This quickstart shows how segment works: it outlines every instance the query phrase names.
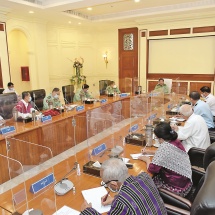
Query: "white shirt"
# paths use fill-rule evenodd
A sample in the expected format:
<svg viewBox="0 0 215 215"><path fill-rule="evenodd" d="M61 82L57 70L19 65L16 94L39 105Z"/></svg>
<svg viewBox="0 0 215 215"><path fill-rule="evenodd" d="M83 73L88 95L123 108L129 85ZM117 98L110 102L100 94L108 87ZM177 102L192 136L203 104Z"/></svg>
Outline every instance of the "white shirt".
<svg viewBox="0 0 215 215"><path fill-rule="evenodd" d="M14 89L14 87L12 90L8 88L6 88L3 92L3 94L8 93L14 93L12 92L16 93L17 96L18 94Z"/></svg>
<svg viewBox="0 0 215 215"><path fill-rule="evenodd" d="M197 115L193 113L188 119L183 127L179 126L178 128L179 128L177 132L178 134L178 139L182 140L182 143L185 148L186 151L188 152L190 148L195 147L206 149L210 144L210 139L207 125L204 119L199 115Z"/></svg>
<svg viewBox="0 0 215 215"><path fill-rule="evenodd" d="M206 102L209 106L214 117L215 115L215 96L211 94L209 94L205 99Z"/></svg>

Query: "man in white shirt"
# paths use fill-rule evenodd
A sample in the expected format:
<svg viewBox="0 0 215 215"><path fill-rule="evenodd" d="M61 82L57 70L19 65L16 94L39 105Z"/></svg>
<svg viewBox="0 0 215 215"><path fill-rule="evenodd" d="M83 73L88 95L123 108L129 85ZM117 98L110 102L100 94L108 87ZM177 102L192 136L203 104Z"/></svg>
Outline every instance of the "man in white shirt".
<svg viewBox="0 0 215 215"><path fill-rule="evenodd" d="M191 106L187 104L181 106L179 110L181 114L186 121L184 126L179 126L173 125L171 126L173 130L175 130L178 134L178 139L182 140L182 143L186 150L188 152L190 148L195 147L206 149L210 144L210 139L207 125L204 119L199 115L195 115L197 114L193 113L192 106Z"/></svg>
<svg viewBox="0 0 215 215"><path fill-rule="evenodd" d="M10 81L7 85L8 89L7 87L3 92L3 94L8 93L14 93L12 92L16 93L17 97L18 95L14 88L14 84L11 82Z"/></svg>
<svg viewBox="0 0 215 215"><path fill-rule="evenodd" d="M204 87L200 88L201 94L202 92L201 96L205 99L205 101L209 106L214 117L215 115L215 96L211 94L211 91L209 87L207 86L202 86Z"/></svg>

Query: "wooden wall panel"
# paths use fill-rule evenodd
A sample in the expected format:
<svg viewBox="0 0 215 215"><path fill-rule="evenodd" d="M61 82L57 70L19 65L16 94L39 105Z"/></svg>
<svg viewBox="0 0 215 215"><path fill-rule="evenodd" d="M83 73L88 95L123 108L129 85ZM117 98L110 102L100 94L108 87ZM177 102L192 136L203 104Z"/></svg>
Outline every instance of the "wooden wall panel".
<svg viewBox="0 0 215 215"><path fill-rule="evenodd" d="M204 86L207 86L211 88L211 83L199 82L190 82L190 92L193 91L199 91L197 92L201 93L200 88Z"/></svg>
<svg viewBox="0 0 215 215"><path fill-rule="evenodd" d="M150 38L152 36L163 36L168 35L168 30L158 30L154 31L150 31L149 34Z"/></svg>
<svg viewBox="0 0 215 215"><path fill-rule="evenodd" d="M193 33L204 33L211 32L215 32L215 26L208 26L204 27L194 27L193 29Z"/></svg>
<svg viewBox="0 0 215 215"><path fill-rule="evenodd" d="M4 24L0 23L0 31L4 31L5 29L4 28Z"/></svg>
<svg viewBox="0 0 215 215"><path fill-rule="evenodd" d="M192 31L191 30L190 28L185 28L181 29L171 29L170 31L170 35L175 35L184 34L188 34Z"/></svg>

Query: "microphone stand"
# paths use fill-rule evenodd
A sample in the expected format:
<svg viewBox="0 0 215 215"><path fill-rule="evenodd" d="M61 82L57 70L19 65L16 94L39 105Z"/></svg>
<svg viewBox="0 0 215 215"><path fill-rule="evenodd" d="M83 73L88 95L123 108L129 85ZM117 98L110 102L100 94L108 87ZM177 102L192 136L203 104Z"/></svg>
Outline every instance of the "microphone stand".
<svg viewBox="0 0 215 215"><path fill-rule="evenodd" d="M74 164L74 167L65 175L64 176L60 181L55 184L54 189L56 194L59 195L64 195L71 190L72 190L73 186L74 186L72 182L65 177L67 176L73 171L77 169L78 164L76 161Z"/></svg>

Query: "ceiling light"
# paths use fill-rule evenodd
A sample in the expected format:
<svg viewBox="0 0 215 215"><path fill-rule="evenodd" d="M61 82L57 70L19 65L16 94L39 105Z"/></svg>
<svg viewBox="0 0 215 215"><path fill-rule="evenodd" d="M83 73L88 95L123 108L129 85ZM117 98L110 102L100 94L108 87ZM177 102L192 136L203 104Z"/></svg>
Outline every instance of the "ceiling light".
<svg viewBox="0 0 215 215"><path fill-rule="evenodd" d="M140 2L140 0L134 0L134 2Z"/></svg>
<svg viewBox="0 0 215 215"><path fill-rule="evenodd" d="M30 14L33 14L35 12L33 11L29 11Z"/></svg>
<svg viewBox="0 0 215 215"><path fill-rule="evenodd" d="M71 21L68 21L69 24L71 24Z"/></svg>
<svg viewBox="0 0 215 215"><path fill-rule="evenodd" d="M78 25L81 25L81 22L79 22Z"/></svg>
<svg viewBox="0 0 215 215"><path fill-rule="evenodd" d="M88 8L86 9L88 10L92 10L92 8L90 7Z"/></svg>

